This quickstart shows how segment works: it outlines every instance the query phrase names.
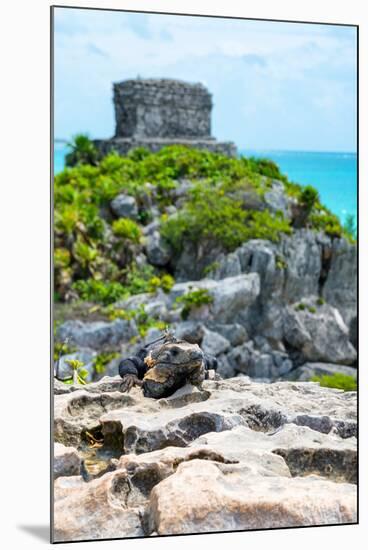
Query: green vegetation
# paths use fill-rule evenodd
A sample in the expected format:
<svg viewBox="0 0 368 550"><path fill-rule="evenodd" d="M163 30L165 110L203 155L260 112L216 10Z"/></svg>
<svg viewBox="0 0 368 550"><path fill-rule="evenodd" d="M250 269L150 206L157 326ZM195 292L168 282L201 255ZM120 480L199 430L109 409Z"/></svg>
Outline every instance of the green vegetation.
<svg viewBox="0 0 368 550"><path fill-rule="evenodd" d="M115 235L119 236L136 244L139 244L141 237L141 230L139 226L133 220L126 218L122 218L115 220L112 224L112 229Z"/></svg>
<svg viewBox="0 0 368 550"><path fill-rule="evenodd" d="M317 311L316 307L312 306L309 306L308 309L309 312L313 314L317 312Z"/></svg>
<svg viewBox="0 0 368 550"><path fill-rule="evenodd" d="M348 375L340 373L336 373L332 375L326 375L312 376L311 381L317 382L324 387L341 389L345 391L357 391L357 381L355 377Z"/></svg>
<svg viewBox="0 0 368 550"><path fill-rule="evenodd" d="M190 291L183 295L176 298L176 303L184 305L182 310L181 315L182 319L187 319L191 311L200 307L203 305L211 304L213 302L213 298L207 289L199 289Z"/></svg>
<svg viewBox="0 0 368 550"><path fill-rule="evenodd" d="M84 385L86 384L86 380L85 380L88 375L88 371L87 370L83 368L84 364L84 363L76 359L70 359L65 361L73 370L73 376L70 380L65 380L65 383L74 384L79 384Z"/></svg>
<svg viewBox="0 0 368 550"><path fill-rule="evenodd" d="M306 305L302 303L300 303L294 308L298 311L304 311L306 309Z"/></svg>
<svg viewBox="0 0 368 550"><path fill-rule="evenodd" d="M285 269L287 268L287 264L286 260L282 256L276 255L276 268L282 270L280 269Z"/></svg>
<svg viewBox="0 0 368 550"><path fill-rule="evenodd" d="M72 142L68 143L68 147L72 150L66 155L66 166L74 166L80 164L89 164L94 165L97 163L99 155L97 150L93 144L90 140L87 135L83 134L78 134L73 138Z"/></svg>
<svg viewBox="0 0 368 550"><path fill-rule="evenodd" d="M308 213L310 213L315 205L315 204L319 202L319 198L318 191L314 188L312 186L308 185L301 191L300 196L300 201L301 203Z"/></svg>
<svg viewBox="0 0 368 550"><path fill-rule="evenodd" d="M120 356L120 353L116 352L108 352L104 353L101 353L96 356L93 361L93 363L94 369L97 374L103 374L105 371L107 364L114 359Z"/></svg>
<svg viewBox="0 0 368 550"><path fill-rule="evenodd" d="M323 297L319 297L317 300L317 302L316 302L318 306L321 306L325 304L326 303L324 298Z"/></svg>
<svg viewBox="0 0 368 550"><path fill-rule="evenodd" d="M229 186L223 184L213 185L202 182L192 190L184 207L175 215L162 222L161 232L163 236L177 252L181 251L185 242L191 241L195 243L204 242L214 246L220 245L227 251L232 251L245 241L257 238L268 239L277 243L282 233L291 233L292 230L288 221L284 219L281 213L273 215L268 210L258 211L245 210L241 201L225 194L225 188Z"/></svg>
<svg viewBox="0 0 368 550"><path fill-rule="evenodd" d="M154 154L143 148L137 148L124 157L112 152L101 159L92 142L84 135L77 135L70 145L71 151L67 158L67 168L55 177L55 297L59 300L81 299L105 305L139 292L153 292L159 288L167 292L174 282L170 274L163 269L156 269L149 265L138 267L134 260L143 252L142 226L152 220L151 204L161 213L161 234L175 252L179 255L186 242L225 252L231 251L249 239L261 238L277 242L282 235L293 232L294 218L289 221L280 213L274 213L265 207L263 200L265 192L271 188L273 179L283 182L287 194L292 197L299 213L304 212L301 225L324 231L332 237L344 235L352 241L355 226L351 220L342 228L339 220L320 204L317 191L309 186L303 187L288 180L275 163L266 159L244 158L230 158L220 154L178 146L168 146ZM121 192L135 197L138 208L138 222L123 218L115 220L109 207L110 201ZM168 217L164 209L173 203L173 192L179 184L180 177L188 179L194 184L191 190L182 200L177 213ZM249 197L255 197L260 208L249 208ZM276 268L284 269L287 263L279 257ZM205 275L215 268L208 266Z"/></svg>

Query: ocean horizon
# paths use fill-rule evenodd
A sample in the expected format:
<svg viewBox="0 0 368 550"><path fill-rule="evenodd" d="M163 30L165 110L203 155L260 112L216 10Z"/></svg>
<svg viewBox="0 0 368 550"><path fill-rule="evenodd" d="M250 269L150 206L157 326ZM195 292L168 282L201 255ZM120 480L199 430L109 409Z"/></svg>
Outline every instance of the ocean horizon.
<svg viewBox="0 0 368 550"><path fill-rule="evenodd" d="M263 157L274 161L279 166L282 173L286 174L291 181L304 185L312 185L318 190L321 202L344 222L349 214L357 220L357 154L353 152L327 152L245 149L239 149L240 154L248 157L253 156L259 158ZM66 142L56 141L54 151L54 173L57 174L65 168L65 157L67 150Z"/></svg>

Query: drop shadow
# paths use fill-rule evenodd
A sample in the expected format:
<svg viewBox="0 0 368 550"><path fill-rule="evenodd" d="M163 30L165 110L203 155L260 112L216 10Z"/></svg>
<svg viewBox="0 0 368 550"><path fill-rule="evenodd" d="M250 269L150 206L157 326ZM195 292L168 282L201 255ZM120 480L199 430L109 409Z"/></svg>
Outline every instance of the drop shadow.
<svg viewBox="0 0 368 550"><path fill-rule="evenodd" d="M42 542L49 543L50 541L50 529L49 525L17 525L17 528L31 535L35 538L42 541Z"/></svg>

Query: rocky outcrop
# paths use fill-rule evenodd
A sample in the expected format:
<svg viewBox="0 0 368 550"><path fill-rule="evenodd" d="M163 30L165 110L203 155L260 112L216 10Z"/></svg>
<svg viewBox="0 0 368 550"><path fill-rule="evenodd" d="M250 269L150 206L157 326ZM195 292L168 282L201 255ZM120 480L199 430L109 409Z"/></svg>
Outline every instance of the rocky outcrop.
<svg viewBox="0 0 368 550"><path fill-rule="evenodd" d="M349 340L349 332L338 310L328 305L321 306L317 309L309 303L302 303L302 310L299 303L286 307L284 317L284 338L287 343L295 349L300 351L304 361L321 362L328 362L340 364L351 364L355 362L356 358L356 351Z"/></svg>
<svg viewBox="0 0 368 550"><path fill-rule="evenodd" d="M89 323L76 320L71 320L66 322L59 326L56 335L57 341L68 341L71 345L75 345L84 348L90 348L95 350L99 350L105 348L117 348L122 342L127 341L131 338L138 335L138 332L134 321L127 321L119 319L111 323L107 322L99 321Z"/></svg>
<svg viewBox="0 0 368 550"><path fill-rule="evenodd" d="M80 455L74 447L66 447L59 443L54 443L53 466L53 473L54 479L63 476L77 476L80 474L82 461Z"/></svg>
<svg viewBox="0 0 368 550"><path fill-rule="evenodd" d="M356 393L322 388L316 383L277 382L272 384L256 383L244 376L227 380L205 381L202 390L187 385L168 398L155 400L143 397L140 389L134 388L129 395L118 392L119 377L105 378L81 390L69 385L67 393L55 395L55 434L58 441L74 446L73 457L83 456L80 476L75 468L75 476L67 469L55 480L55 541L61 541L255 529L309 525L356 523ZM92 456L106 462L97 476L89 471ZM59 444L58 456L63 456L70 451Z"/></svg>
<svg viewBox="0 0 368 550"><path fill-rule="evenodd" d="M163 481L153 489L150 499L151 527L159 534L176 534L261 529L280 527L294 527L304 525L314 525L352 523L356 521L355 503L356 497L354 486L347 484L336 484L316 478L305 479L269 478L250 474L247 465L235 465L207 464L202 461L193 461L179 465L174 475ZM179 514L176 507L171 506L173 502L180 502Z"/></svg>

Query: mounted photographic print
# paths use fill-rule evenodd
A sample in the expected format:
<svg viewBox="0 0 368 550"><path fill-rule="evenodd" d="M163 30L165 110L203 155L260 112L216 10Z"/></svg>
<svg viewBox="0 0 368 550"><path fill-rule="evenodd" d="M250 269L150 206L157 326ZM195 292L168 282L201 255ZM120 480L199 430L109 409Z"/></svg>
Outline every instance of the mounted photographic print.
<svg viewBox="0 0 368 550"><path fill-rule="evenodd" d="M66 542L352 524L357 523L357 81L358 27L351 25L295 22L61 7L52 8L53 301L52 416L52 542Z"/></svg>

